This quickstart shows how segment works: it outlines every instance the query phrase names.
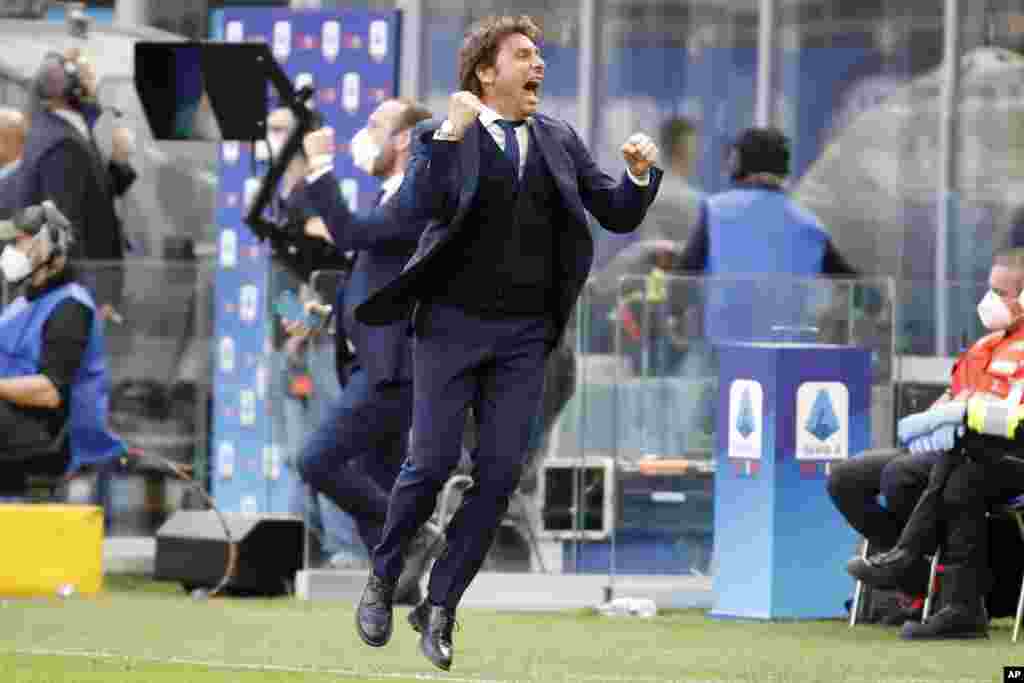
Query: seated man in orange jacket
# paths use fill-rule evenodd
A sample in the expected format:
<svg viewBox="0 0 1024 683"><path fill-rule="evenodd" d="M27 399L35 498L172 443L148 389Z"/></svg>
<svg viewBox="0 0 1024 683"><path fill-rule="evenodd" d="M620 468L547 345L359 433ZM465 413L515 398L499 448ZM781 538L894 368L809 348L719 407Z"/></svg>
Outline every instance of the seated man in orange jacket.
<svg viewBox="0 0 1024 683"><path fill-rule="evenodd" d="M988 618L981 601L988 584L988 533L985 518L988 505L1024 491L1024 471L1003 458L1014 450L1013 443L966 430L965 415L969 401L977 406L996 406L1019 405L1024 394L1024 250L1018 249L998 253L989 276L990 290L977 308L982 322L991 332L960 356L953 367L951 389L928 411L902 419L900 425L901 441L911 453L893 451L892 464L898 464L902 458L930 462L923 478L918 467L912 480L922 493L893 547L864 559L855 557L847 567L852 575L877 587L908 587L923 593L926 563L923 557L942 542L951 603L923 624L905 624L902 636L909 639L985 637ZM857 457L834 469L829 485L835 499L836 482L856 480L870 462ZM873 498L880 490L863 485L859 493ZM851 517L837 499L837 504L851 522L864 517L862 510ZM852 524L871 539L871 530Z"/></svg>

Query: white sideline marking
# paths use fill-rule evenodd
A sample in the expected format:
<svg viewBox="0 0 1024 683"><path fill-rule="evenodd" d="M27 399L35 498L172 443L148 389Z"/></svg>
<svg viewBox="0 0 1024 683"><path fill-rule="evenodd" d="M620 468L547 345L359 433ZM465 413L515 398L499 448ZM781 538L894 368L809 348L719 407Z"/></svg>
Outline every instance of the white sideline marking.
<svg viewBox="0 0 1024 683"><path fill-rule="evenodd" d="M521 683L521 679L511 679L463 678L450 675L429 673L363 672L351 670L265 664L236 663L174 657L162 658L158 657L130 655L102 651L39 649L13 649L3 653L17 655L78 657L96 659L122 660L151 663L207 667L211 669L321 674L343 676L367 680L384 679L410 679L426 681L444 681L452 683ZM593 681L620 681L632 683L648 682L655 683L749 683L749 679L665 679L660 677L642 676L570 675L564 680ZM931 683L931 679L905 677L884 679L870 678L843 678L844 683ZM949 683L976 683L976 679L952 679Z"/></svg>
<svg viewBox="0 0 1024 683"><path fill-rule="evenodd" d="M266 664L237 663L177 657L161 657L130 655L112 652L98 651L31 648L11 650L10 654L37 656L57 656L136 661L150 663L201 666L214 669L326 674L371 680L378 679L411 679L429 681L445 681L451 683L521 683L522 679L463 678L446 674L429 673L364 672L353 670ZM723 683L709 681L685 679L670 681L656 677L577 675L570 675L569 680L589 681L594 680L607 683L611 681L663 683Z"/></svg>
<svg viewBox="0 0 1024 683"><path fill-rule="evenodd" d="M370 680L379 679L410 679L430 681L446 681L456 683L515 683L511 681L477 678L461 678L443 674L421 673L412 672L408 673L380 672L374 673L351 670L264 664L234 663L175 657L167 658L131 655L99 651L35 649L17 649L10 652L17 655L81 657L85 658L125 660L152 663L198 666L217 669L280 672L285 673L317 673Z"/></svg>

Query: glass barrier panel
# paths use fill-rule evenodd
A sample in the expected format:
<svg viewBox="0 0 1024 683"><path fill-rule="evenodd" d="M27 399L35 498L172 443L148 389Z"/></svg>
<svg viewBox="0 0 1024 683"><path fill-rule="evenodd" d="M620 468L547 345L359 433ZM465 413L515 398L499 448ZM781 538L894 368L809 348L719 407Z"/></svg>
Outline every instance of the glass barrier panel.
<svg viewBox="0 0 1024 683"><path fill-rule="evenodd" d="M110 381L108 421L112 430L123 438L130 451L143 457L130 457L73 479L63 494L69 501L101 503L106 511L106 529L108 536L151 536L176 509L201 509L206 505L192 487L171 474L159 458L184 468L204 489L209 490L209 446L211 399L210 343L212 336L212 264L203 260L172 262L130 260L123 262L83 262L71 264L72 276L92 293L101 322ZM6 287L5 299L19 295L21 289Z"/></svg>

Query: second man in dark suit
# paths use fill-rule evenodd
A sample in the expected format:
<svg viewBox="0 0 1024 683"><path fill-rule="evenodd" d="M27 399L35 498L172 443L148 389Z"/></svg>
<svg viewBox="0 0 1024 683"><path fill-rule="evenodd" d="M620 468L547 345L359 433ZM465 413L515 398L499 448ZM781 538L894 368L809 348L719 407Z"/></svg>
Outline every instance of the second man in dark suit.
<svg viewBox="0 0 1024 683"><path fill-rule="evenodd" d="M366 172L382 180L381 193L371 210L353 214L341 197L338 181L331 170L334 130L327 128L308 134L304 142L311 169L304 192L305 206L318 217L307 221L306 234L330 241L341 251L356 251L356 259L343 301L339 303L340 324L354 347L355 363L340 400L306 444L299 460L299 471L305 482L351 514L368 549L376 547L386 518L389 492L365 472L366 468L392 467L392 482L406 453L412 410L412 361L406 324L400 322L384 327L370 327L355 320L354 309L374 291L398 276L414 250L425 223L399 220L392 210L392 201L403 181L414 126L431 115L423 106L407 100L389 99L380 104L352 143L354 162ZM420 598L419 580L440 538L440 532L421 522L418 537L402 548L410 557L395 594L398 601L416 604Z"/></svg>

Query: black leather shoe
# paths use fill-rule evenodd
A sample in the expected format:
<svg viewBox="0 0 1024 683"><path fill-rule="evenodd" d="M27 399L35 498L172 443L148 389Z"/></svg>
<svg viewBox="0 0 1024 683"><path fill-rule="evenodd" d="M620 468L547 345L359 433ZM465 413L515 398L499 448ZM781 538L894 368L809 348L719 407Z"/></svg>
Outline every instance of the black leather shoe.
<svg viewBox="0 0 1024 683"><path fill-rule="evenodd" d="M373 647L381 647L387 644L392 634L393 626L392 608L394 589L393 585L371 573L356 612L356 624L359 635L364 642Z"/></svg>
<svg viewBox="0 0 1024 683"><path fill-rule="evenodd" d="M850 560L847 565L847 571L854 577L873 587L887 589L914 588L912 592L917 593L926 588L928 565L923 558L896 546L891 550L864 558L856 557ZM916 586L923 573L924 578L921 586Z"/></svg>
<svg viewBox="0 0 1024 683"><path fill-rule="evenodd" d="M396 584L395 592L396 602L402 604L417 605L422 599L422 595L419 591L421 580L428 568L432 559L438 556L444 547L444 537L439 527L428 520L419 530L410 543L406 553L403 570Z"/></svg>
<svg viewBox="0 0 1024 683"><path fill-rule="evenodd" d="M423 633L427 628L429 617L429 612L430 606L426 600L423 601L410 611L407 617L408 622L414 631L418 633Z"/></svg>
<svg viewBox="0 0 1024 683"><path fill-rule="evenodd" d="M903 625L900 635L902 639L911 640L965 639L988 638L988 616L984 608L980 606L970 607L963 605L950 604L930 617L923 623L907 622Z"/></svg>
<svg viewBox="0 0 1024 683"><path fill-rule="evenodd" d="M450 669L452 662L453 654L452 633L455 626L455 611L450 609L431 605L428 611L427 628L421 633L420 648L423 654L437 667L445 671Z"/></svg>

